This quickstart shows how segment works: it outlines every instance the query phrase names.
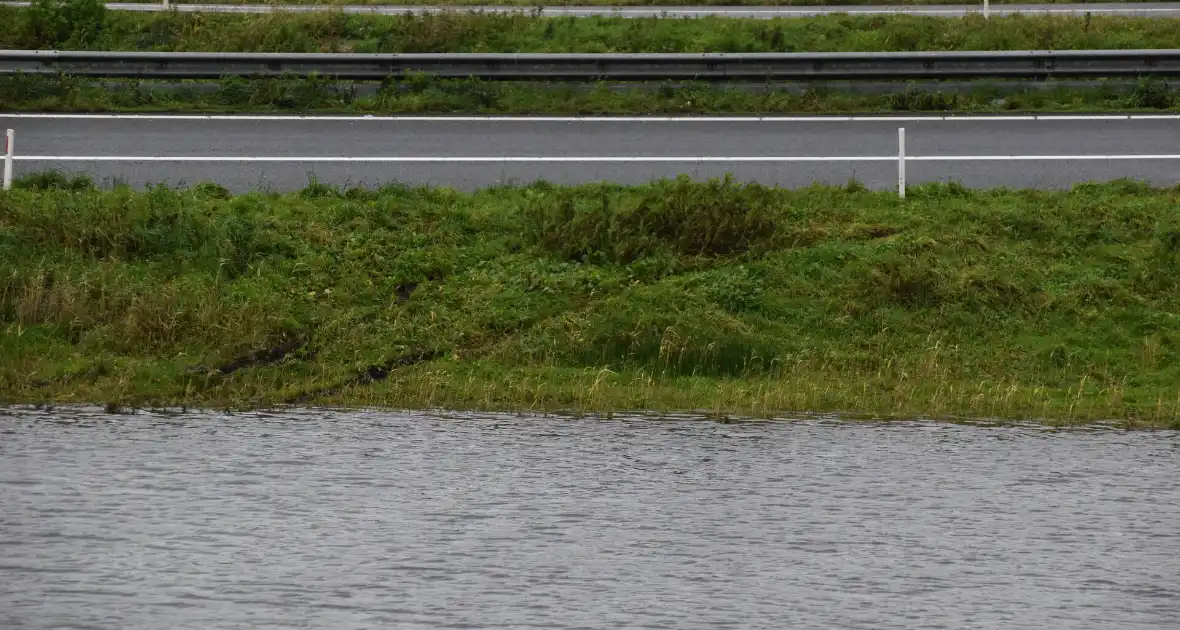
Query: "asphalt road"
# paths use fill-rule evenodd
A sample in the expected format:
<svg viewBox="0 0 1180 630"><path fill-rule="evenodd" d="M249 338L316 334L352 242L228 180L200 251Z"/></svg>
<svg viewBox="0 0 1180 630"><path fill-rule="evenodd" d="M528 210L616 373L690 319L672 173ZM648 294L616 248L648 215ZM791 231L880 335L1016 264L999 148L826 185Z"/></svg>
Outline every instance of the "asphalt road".
<svg viewBox="0 0 1180 630"><path fill-rule="evenodd" d="M668 17L687 18L711 16L761 19L811 16L838 13L861 15L898 14L955 17L983 11L982 2L974 4L920 6L900 5L751 7L693 6L662 7L556 6L539 8L540 15L548 17L569 16L614 16L628 18ZM516 12L534 12L534 7L510 6L415 6L359 5L207 4L172 3L171 8L187 12L260 13L276 11L310 12L338 8L347 13L414 14L451 11ZM1064 15L1121 15L1151 17L1180 17L1180 3L1088 3L1084 4L991 4L990 11L994 16L1018 13L1044 13ZM137 11L164 11L162 3L107 3L107 9ZM5 5L27 6L30 2L0 2Z"/></svg>
<svg viewBox="0 0 1180 630"><path fill-rule="evenodd" d="M1129 177L1164 185L1180 184L1180 117L871 118L695 119L458 118L238 117L0 115L0 127L15 129L15 175L50 169L87 173L106 185L118 179L137 187L148 183L189 184L212 180L235 191L299 189L313 177L325 183L375 186L392 180L469 189L543 179L557 184L605 181L636 183L684 174L703 179L732 173L737 179L795 187L817 182L842 184L854 177L873 189L896 188L898 173L898 127L905 127L908 183L954 180L973 187L1067 187L1075 183Z"/></svg>

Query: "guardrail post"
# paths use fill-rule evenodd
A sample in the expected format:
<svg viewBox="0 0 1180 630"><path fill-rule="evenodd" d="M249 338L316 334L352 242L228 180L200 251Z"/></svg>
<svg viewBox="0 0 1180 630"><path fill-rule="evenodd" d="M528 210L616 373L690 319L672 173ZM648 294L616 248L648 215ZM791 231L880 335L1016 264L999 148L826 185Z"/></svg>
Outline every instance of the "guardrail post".
<svg viewBox="0 0 1180 630"><path fill-rule="evenodd" d="M7 129L6 134L6 140L3 173L3 190L10 190L12 182L12 177L14 146L14 129Z"/></svg>
<svg viewBox="0 0 1180 630"><path fill-rule="evenodd" d="M989 19L989 0L983 0L983 15L985 19ZM168 0L164 0L166 4Z"/></svg>
<svg viewBox="0 0 1180 630"><path fill-rule="evenodd" d="M905 162L906 158L905 145L905 131L904 127L899 127L898 132L899 148L898 171L898 192L901 199L905 199L906 187L906 183Z"/></svg>

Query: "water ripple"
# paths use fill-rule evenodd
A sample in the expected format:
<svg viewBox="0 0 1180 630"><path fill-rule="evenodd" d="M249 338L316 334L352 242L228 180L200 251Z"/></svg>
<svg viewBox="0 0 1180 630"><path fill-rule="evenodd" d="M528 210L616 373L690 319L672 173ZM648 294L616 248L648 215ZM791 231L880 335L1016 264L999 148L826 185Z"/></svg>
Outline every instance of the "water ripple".
<svg viewBox="0 0 1180 630"><path fill-rule="evenodd" d="M527 417L510 414L398 414L307 409L247 414L141 413L111 416L92 409L0 408L0 626L16 628L758 628L1177 628L1180 619L1180 433L899 422L861 424L823 415L786 422L707 423L689 416Z"/></svg>

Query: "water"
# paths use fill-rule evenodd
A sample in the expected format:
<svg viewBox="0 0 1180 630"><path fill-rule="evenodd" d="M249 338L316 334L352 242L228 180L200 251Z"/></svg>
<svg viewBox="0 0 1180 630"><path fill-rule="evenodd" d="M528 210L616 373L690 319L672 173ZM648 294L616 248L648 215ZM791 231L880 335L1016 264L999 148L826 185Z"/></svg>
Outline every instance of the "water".
<svg viewBox="0 0 1180 630"><path fill-rule="evenodd" d="M9 628L765 628L1178 628L1180 616L1180 433L977 427L917 423L872 425L825 421L725 424L688 420L610 420L303 412L288 414L111 416L79 410L44 412L0 409L0 627Z"/></svg>

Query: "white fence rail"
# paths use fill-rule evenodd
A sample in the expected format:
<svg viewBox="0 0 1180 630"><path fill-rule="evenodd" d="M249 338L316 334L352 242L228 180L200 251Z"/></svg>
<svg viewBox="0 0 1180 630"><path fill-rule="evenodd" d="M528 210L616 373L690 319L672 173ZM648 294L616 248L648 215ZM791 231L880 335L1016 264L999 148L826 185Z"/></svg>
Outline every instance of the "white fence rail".
<svg viewBox="0 0 1180 630"><path fill-rule="evenodd" d="M7 130L4 164L3 187L7 191L11 186L14 160L37 162L99 162L266 163L404 163L408 164L459 163L481 164L492 163L762 163L884 162L897 160L897 188L899 196L904 199L906 194L906 162L1079 161L1141 161L1180 160L1180 154L983 155L907 155L905 127L898 127L898 152L896 156L662 156L296 156L285 155L281 156L106 155L94 156L72 155L16 155L14 149L14 129Z"/></svg>

